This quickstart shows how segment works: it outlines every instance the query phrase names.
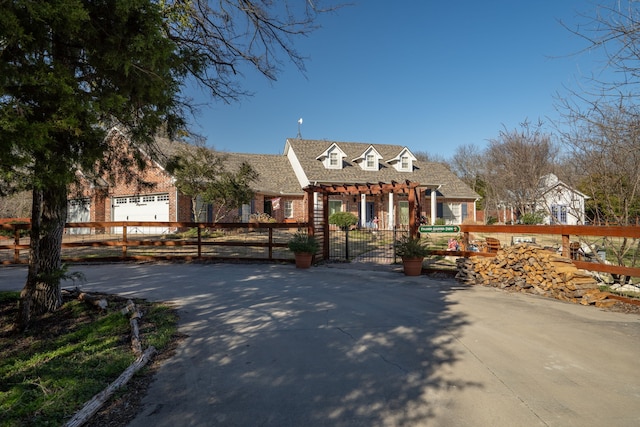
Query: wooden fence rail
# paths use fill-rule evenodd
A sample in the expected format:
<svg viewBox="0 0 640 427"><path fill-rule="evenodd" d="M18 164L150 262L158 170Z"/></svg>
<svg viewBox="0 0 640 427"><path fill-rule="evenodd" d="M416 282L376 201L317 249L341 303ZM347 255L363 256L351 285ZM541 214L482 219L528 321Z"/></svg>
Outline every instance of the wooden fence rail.
<svg viewBox="0 0 640 427"><path fill-rule="evenodd" d="M308 228L308 223L205 223L183 222L103 222L69 223L65 225L65 237L62 242L64 262L184 259L212 259L292 261L294 257L288 251L277 254L273 251L287 247L285 235L275 237L274 233L278 231L289 232ZM619 238L640 239L640 227L539 225L534 226L520 225L459 225L464 247L469 247L471 233L494 237L511 236L549 235L561 239L561 251L564 256L571 257L571 241L578 241L586 236ZM23 264L28 262L27 258L29 246L28 239L24 234L31 226L27 223L10 223L0 220L0 229L13 232L13 244L4 244L7 240L0 240L0 256L4 250L13 252L13 256L0 257L1 264ZM624 266L574 260L575 265L581 269L635 277L640 277L640 268L633 266ZM169 239L160 235L131 235L130 229L165 227L173 232L197 229L196 238L183 238ZM213 256L205 254L205 248L213 246L231 248L266 248L266 254L237 255L233 253ZM74 249L89 248L94 249L120 247L121 253L117 256L72 256ZM182 254L131 255L133 248L146 248L159 249L165 248L178 250L191 248L194 253ZM432 255L469 257L474 256L496 256L493 252L431 250ZM205 230L217 230L227 233L226 239L206 239L201 236ZM266 237L249 241L238 239L246 236L247 232L267 233ZM92 230L89 234L73 234L74 230ZM121 227L121 232L115 235L110 231ZM71 241L74 236L82 239L79 241ZM322 258L329 259L328 254L324 254Z"/></svg>
<svg viewBox="0 0 640 427"><path fill-rule="evenodd" d="M287 247L288 233L302 229L307 229L307 223L205 223L183 222L147 222L119 221L108 222L66 223L62 246L64 262L165 260L220 259L243 260L293 261L293 255L282 251L278 254L274 254L274 249ZM0 223L0 229L12 231L13 237L13 244L3 244L7 240L0 240L0 255L3 250L13 251L13 257L0 257L1 264L24 264L28 262L29 241L24 232L31 228L28 223L6 223ZM245 248L262 248L247 255L239 255L232 250L227 251L228 255L205 255L206 247ZM83 256L74 255L74 249L91 248L97 251L101 248L117 248L121 250L120 255L105 256L90 254ZM164 248L175 251L171 254L132 254L132 248ZM144 230L145 228L157 230L162 227L171 232L160 234L133 234L131 230ZM206 230L225 233L224 238L206 239L203 235ZM178 233L195 229L197 233L195 237L183 237ZM276 229L283 232L281 236L273 236ZM250 240L246 239L248 233L252 233ZM188 250L178 254L178 250Z"/></svg>
<svg viewBox="0 0 640 427"><path fill-rule="evenodd" d="M471 232L495 237L504 236L513 236L548 235L560 237L562 256L571 257L571 242L578 242L586 236L619 238L640 239L640 227L634 226L606 226L532 225L470 225L460 225L460 232L463 236L463 247L468 248L471 240ZM624 266L607 264L603 262L597 262L598 258L594 256L594 262L590 262L574 259L574 263L578 268L588 270L634 277L640 277L640 268L632 266ZM431 254L436 255L469 257L470 256L483 256L492 257L497 254L488 252L431 250ZM502 242L507 243L503 238Z"/></svg>

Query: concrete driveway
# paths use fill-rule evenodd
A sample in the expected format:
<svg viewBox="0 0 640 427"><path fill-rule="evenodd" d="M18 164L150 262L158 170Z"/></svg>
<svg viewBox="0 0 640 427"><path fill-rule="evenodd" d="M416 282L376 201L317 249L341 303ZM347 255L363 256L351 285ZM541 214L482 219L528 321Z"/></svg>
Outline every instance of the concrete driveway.
<svg viewBox="0 0 640 427"><path fill-rule="evenodd" d="M289 265L178 264L174 265L131 265L73 266L84 273L88 281L82 289L174 302L180 307L180 330L188 336L171 359L163 364L144 401L144 408L130 426L581 426L640 426L640 318L636 315L616 313L523 294L510 294L490 288L461 286L452 279L411 278L394 271L358 270L325 266L300 271ZM0 289L21 289L27 272L24 267L1 267Z"/></svg>

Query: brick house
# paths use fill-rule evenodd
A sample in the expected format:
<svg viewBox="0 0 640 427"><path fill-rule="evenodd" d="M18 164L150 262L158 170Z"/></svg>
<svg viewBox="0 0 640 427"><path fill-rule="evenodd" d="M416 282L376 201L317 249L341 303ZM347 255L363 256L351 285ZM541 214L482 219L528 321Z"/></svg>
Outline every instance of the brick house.
<svg viewBox="0 0 640 427"><path fill-rule="evenodd" d="M407 147L396 145L294 139L286 139L283 155L224 153L227 170L234 170L243 162L249 163L258 173L258 178L252 185L255 195L251 203L225 215L224 222L249 222L256 213L266 213L279 222L306 222L308 211L307 193L303 189L309 185L419 182L417 198L421 215L433 224L440 217L446 224L459 224L468 219L475 219L475 203L479 196L469 188L442 164L417 160ZM91 179L85 177L81 192L70 201L69 221L193 221L191 199L178 193L173 178L160 162L145 156L146 166L137 180L130 179L131 169L120 172L116 170L111 176ZM407 194L389 192L385 194L361 194L357 196L330 196L329 211L350 211L360 217L360 227L406 227L409 223ZM177 143L158 137L157 146L168 156L173 154ZM108 135L112 143L127 146L123 133L114 128ZM146 231L165 232L160 228ZM211 221L209 216L200 220Z"/></svg>
<svg viewBox="0 0 640 427"><path fill-rule="evenodd" d="M407 147L398 145L294 139L286 140L284 153L295 173L300 189L310 185L354 184L403 182L410 181L419 183L417 199L422 217L432 224L439 218L447 224L459 224L468 219L475 220L475 203L479 197L451 171L440 163L419 161ZM349 211L360 217L360 226L388 228L409 226L407 194L389 192L385 194L361 194L357 196L331 196L329 203L329 215L335 211Z"/></svg>
<svg viewBox="0 0 640 427"><path fill-rule="evenodd" d="M117 164L110 172L109 176L97 177L79 171L81 188L72 188L69 194L73 196L69 203L68 222L138 221L191 221L191 199L179 193L175 187L174 178L166 171L161 163L142 153L142 158L146 166L141 169L136 167L130 152L131 147L124 134L114 127L107 136L108 143L117 146L118 159L113 159L112 164ZM128 232L163 233L169 231L161 226L142 229L132 229Z"/></svg>

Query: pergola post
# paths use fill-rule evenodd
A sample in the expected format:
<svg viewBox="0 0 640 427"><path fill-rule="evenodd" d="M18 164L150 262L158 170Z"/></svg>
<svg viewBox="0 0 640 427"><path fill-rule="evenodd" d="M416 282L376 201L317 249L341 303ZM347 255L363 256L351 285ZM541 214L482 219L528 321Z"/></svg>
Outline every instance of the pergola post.
<svg viewBox="0 0 640 427"><path fill-rule="evenodd" d="M307 217L308 219L307 234L312 237L315 233L314 227L315 221L315 216L314 195L313 197L314 192L313 188L306 188L305 190L307 193Z"/></svg>
<svg viewBox="0 0 640 427"><path fill-rule="evenodd" d="M414 237L418 234L417 210L419 203L416 199L416 192L420 183L407 181L404 183L399 183L394 181L390 183L368 183L360 184L356 183L350 184L323 184L309 185L303 189L307 193L308 227L308 235L315 235L316 216L316 200L314 194L322 194L322 220L317 222L323 226L323 257L328 260L329 254L329 195L338 195L361 196L361 209L363 206L367 195L377 195L399 193L404 193L408 195L409 205L409 221L410 235ZM389 208L391 212L393 208L393 197L390 196ZM365 221L364 212L361 212L362 220Z"/></svg>
<svg viewBox="0 0 640 427"><path fill-rule="evenodd" d="M328 260L329 258L329 223L328 219L329 203L329 194L323 191L322 196L322 200L323 218L322 222L323 230L323 244L322 249L323 259Z"/></svg>
<svg viewBox="0 0 640 427"><path fill-rule="evenodd" d="M409 233L411 237L417 237L416 214L416 204L415 189L409 188L408 194L409 216Z"/></svg>

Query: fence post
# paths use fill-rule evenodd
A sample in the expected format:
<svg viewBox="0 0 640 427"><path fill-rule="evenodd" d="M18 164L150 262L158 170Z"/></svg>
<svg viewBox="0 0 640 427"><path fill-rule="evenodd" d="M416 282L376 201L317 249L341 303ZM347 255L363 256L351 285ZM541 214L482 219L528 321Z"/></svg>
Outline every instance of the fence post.
<svg viewBox="0 0 640 427"><path fill-rule="evenodd" d="M202 252L202 243L201 234L202 226L199 224L197 228L197 254L198 258L201 258Z"/></svg>
<svg viewBox="0 0 640 427"><path fill-rule="evenodd" d="M345 258L348 262L349 260L349 232L350 226L346 226L348 227L345 227Z"/></svg>
<svg viewBox="0 0 640 427"><path fill-rule="evenodd" d="M570 236L568 235L563 234L562 237L562 256L565 257L570 258Z"/></svg>
<svg viewBox="0 0 640 427"><path fill-rule="evenodd" d="M268 226L268 259L271 260L273 259L273 227L271 224L267 224Z"/></svg>
<svg viewBox="0 0 640 427"><path fill-rule="evenodd" d="M20 229L16 226L14 226L14 263L17 264L19 263L19 257L20 251L19 247L20 241Z"/></svg>
<svg viewBox="0 0 640 427"><path fill-rule="evenodd" d="M125 259L127 255L127 228L126 224L123 224L122 230L123 232L123 236L122 255Z"/></svg>
<svg viewBox="0 0 640 427"><path fill-rule="evenodd" d="M393 228L393 263L395 264L397 261L396 251L397 233L397 229L395 225Z"/></svg>

